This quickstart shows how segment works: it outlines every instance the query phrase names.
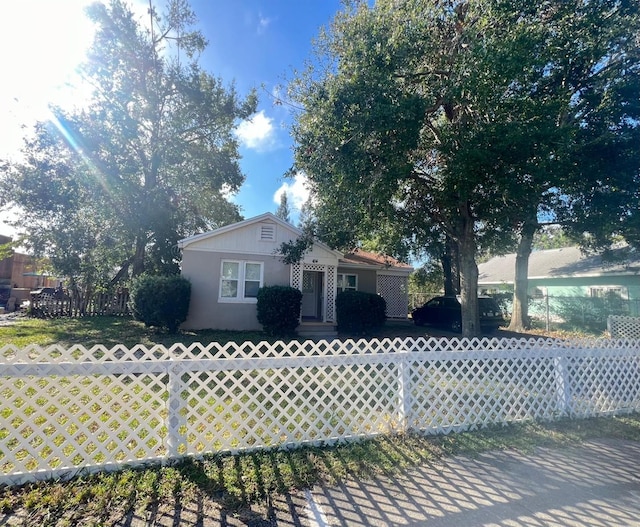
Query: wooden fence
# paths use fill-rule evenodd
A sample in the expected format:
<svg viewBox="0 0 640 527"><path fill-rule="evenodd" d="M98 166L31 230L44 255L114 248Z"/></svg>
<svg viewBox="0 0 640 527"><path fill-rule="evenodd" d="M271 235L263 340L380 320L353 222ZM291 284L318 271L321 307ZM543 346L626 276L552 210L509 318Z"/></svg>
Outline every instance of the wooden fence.
<svg viewBox="0 0 640 527"><path fill-rule="evenodd" d="M128 290L122 290L112 293L99 293L92 295L89 299L63 294L59 295L44 293L31 295L30 304L31 314L36 317L53 317L66 316L70 317L108 315L122 316L131 314L128 304L129 300Z"/></svg>

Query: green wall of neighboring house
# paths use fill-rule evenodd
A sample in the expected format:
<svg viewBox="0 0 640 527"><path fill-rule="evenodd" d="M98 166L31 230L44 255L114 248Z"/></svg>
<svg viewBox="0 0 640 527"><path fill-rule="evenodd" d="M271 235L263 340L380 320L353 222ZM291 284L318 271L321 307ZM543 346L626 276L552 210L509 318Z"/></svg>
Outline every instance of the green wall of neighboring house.
<svg viewBox="0 0 640 527"><path fill-rule="evenodd" d="M622 309L632 316L640 316L640 275L616 275L614 276L584 277L547 278L529 278L529 295L534 298L544 298L547 294L552 308L562 303L562 298L585 299L592 299L605 296L607 291L612 292L619 290ZM499 292L513 292L513 284L502 283L504 284L480 284L478 289L482 292L494 293ZM533 312L540 309L537 305Z"/></svg>

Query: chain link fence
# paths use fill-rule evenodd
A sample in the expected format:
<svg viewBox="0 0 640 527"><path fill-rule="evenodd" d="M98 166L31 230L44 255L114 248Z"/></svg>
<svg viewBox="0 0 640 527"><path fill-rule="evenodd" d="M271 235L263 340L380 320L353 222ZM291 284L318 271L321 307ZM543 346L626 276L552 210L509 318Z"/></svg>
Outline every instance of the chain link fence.
<svg viewBox="0 0 640 527"><path fill-rule="evenodd" d="M607 317L612 316L640 316L640 299L626 299L616 295L607 295L602 297L559 296L550 295L529 297L529 316L534 327L540 327L549 330L572 330L598 334L607 330ZM419 292L409 294L409 311L419 307L432 298L441 295L441 292ZM508 319L512 312L513 296L510 292L489 295L497 300Z"/></svg>
<svg viewBox="0 0 640 527"><path fill-rule="evenodd" d="M617 316L637 316L640 312L640 299L625 299L618 296L590 297L547 295L543 296L529 297L528 311L530 319L534 326L539 326L549 330L575 330L596 333L604 332L607 328L607 318L612 315ZM493 295L509 316L512 311L512 293Z"/></svg>

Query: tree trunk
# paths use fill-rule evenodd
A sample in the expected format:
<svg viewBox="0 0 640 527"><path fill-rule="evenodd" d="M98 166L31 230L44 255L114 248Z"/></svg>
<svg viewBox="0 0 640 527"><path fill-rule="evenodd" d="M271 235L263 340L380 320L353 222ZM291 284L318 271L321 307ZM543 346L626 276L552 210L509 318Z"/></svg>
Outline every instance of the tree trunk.
<svg viewBox="0 0 640 527"><path fill-rule="evenodd" d="M444 275L444 292L445 296L454 296L460 294L460 270L459 253L457 243L447 234L444 253L441 258L441 262Z"/></svg>
<svg viewBox="0 0 640 527"><path fill-rule="evenodd" d="M450 246L449 248L451 256L452 267L451 271L452 275L453 287L454 294L456 295L460 294L461 290L461 275L460 252L458 244L454 240L450 239Z"/></svg>
<svg viewBox="0 0 640 527"><path fill-rule="evenodd" d="M131 258L122 263L121 267L116 274L110 281L110 285L117 285L119 282L127 277L130 264L132 260Z"/></svg>
<svg viewBox="0 0 640 527"><path fill-rule="evenodd" d="M516 331L520 332L529 328L528 305L528 265L532 247L534 234L537 228L537 223L525 222L522 228L521 235L516 254L515 272L513 304L511 319L508 329L511 331Z"/></svg>
<svg viewBox="0 0 640 527"><path fill-rule="evenodd" d="M443 271L444 279L444 292L445 296L451 296L455 294L453 287L452 272L452 267L451 256L448 250L446 248L440 259Z"/></svg>
<svg viewBox="0 0 640 527"><path fill-rule="evenodd" d="M461 289L462 319L462 337L472 337L479 336L480 332L478 301L477 289L478 287L478 269L475 258L477 248L475 239L474 222L468 207L460 207L459 237L458 242L460 267Z"/></svg>
<svg viewBox="0 0 640 527"><path fill-rule="evenodd" d="M132 276L135 277L141 275L144 271L144 260L145 256L146 240L144 236L140 235L136 239L136 243L135 254L133 258L132 271Z"/></svg>

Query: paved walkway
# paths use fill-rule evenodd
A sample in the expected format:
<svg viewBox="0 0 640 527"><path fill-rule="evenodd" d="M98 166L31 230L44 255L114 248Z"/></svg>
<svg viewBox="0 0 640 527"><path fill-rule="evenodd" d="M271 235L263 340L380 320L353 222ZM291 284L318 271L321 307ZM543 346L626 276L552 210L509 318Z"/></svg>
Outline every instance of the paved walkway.
<svg viewBox="0 0 640 527"><path fill-rule="evenodd" d="M469 527L481 526L536 527L560 527L587 526L591 527L640 526L640 442L604 439L561 449L540 449L526 455L511 451L488 452L475 458L459 457L444 459L432 464L413 469L401 475L365 481L350 481L340 485L321 487L279 498L275 502L233 514L224 512L213 502L165 504L144 519L133 515L118 524L122 526L172 526L205 527L213 526L284 527L365 527L386 526Z"/></svg>
<svg viewBox="0 0 640 527"><path fill-rule="evenodd" d="M350 482L337 487L314 489L312 494L318 512L314 526L333 525L354 527L367 526L436 526L440 527L503 526L537 527L542 526L640 526L640 443L615 440L603 440L565 449L540 449L530 456L512 452L490 452L475 458L456 457L431 466L424 466L397 477L368 482Z"/></svg>

